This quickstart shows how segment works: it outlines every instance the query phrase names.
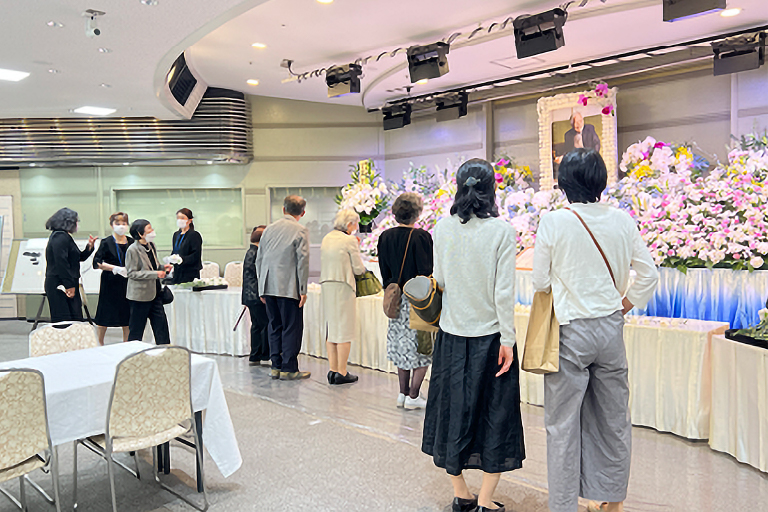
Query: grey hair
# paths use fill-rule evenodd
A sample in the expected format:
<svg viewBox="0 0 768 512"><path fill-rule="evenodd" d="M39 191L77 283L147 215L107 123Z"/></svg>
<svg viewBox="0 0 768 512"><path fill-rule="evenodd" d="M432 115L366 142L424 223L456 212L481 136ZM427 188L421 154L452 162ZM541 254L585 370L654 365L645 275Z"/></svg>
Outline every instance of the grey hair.
<svg viewBox="0 0 768 512"><path fill-rule="evenodd" d="M423 200L419 194L411 192L406 192L397 197L392 207L392 212L399 224L408 225L415 223L419 218L423 210Z"/></svg>
<svg viewBox="0 0 768 512"><path fill-rule="evenodd" d="M344 231L346 231L348 224L352 223L359 224L360 217L358 213L352 209L343 209L338 211L334 219L334 229Z"/></svg>

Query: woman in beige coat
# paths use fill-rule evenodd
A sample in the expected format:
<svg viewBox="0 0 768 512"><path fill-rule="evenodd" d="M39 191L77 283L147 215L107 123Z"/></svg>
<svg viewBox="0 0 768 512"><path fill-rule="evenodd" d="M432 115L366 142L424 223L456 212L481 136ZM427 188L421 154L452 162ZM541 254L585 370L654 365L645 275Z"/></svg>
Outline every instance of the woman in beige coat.
<svg viewBox="0 0 768 512"><path fill-rule="evenodd" d="M353 235L358 228L359 216L354 210L346 209L338 212L334 221L334 230L324 237L321 247L321 275L322 299L327 337L327 348L330 367L328 374L328 382L335 385L356 382L359 378L347 372L347 362L351 347L351 343L356 337L356 275L362 275L366 270L359 251L359 240Z"/></svg>

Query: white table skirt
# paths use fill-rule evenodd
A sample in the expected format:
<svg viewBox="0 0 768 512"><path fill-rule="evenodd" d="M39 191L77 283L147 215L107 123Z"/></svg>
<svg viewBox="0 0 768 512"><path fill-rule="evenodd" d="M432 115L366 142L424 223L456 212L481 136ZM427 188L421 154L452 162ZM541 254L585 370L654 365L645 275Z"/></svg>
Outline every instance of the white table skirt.
<svg viewBox="0 0 768 512"><path fill-rule="evenodd" d="M748 464L764 472L768 472L768 350L729 340L722 336L714 336L712 340L712 407L710 436L709 443L712 449L730 454L741 462Z"/></svg>
<svg viewBox="0 0 768 512"><path fill-rule="evenodd" d="M114 380L117 364L129 355L153 346L142 342L129 342L83 350L1 363L0 369L27 368L40 370L44 374L48 417L51 439L54 445L59 445L105 432L109 400ZM203 444L224 477L228 477L241 466L242 460L227 405L216 362L209 358L193 354L191 362L192 386L192 403L195 411L206 411L203 428Z"/></svg>
<svg viewBox="0 0 768 512"><path fill-rule="evenodd" d="M220 354L240 356L250 354L250 317L247 311L234 332L233 328L242 310L241 299L242 288L232 287L225 290L212 290L199 292L173 287L174 301L165 307L172 343L180 345L199 353Z"/></svg>

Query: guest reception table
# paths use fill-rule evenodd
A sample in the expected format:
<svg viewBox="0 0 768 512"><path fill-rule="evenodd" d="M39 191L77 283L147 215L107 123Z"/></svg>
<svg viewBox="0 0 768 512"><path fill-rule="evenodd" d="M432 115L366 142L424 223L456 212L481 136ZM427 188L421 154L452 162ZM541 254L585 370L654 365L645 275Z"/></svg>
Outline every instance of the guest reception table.
<svg viewBox="0 0 768 512"><path fill-rule="evenodd" d="M28 368L40 370L44 374L48 417L52 443L56 446L105 432L107 413L117 365L127 356L153 346L142 342L129 342L64 353L0 363L1 369ZM191 362L192 392L193 407L195 411L206 411L203 426L203 444L223 476L228 477L241 467L242 461L224 394L216 362L212 359L193 354Z"/></svg>
<svg viewBox="0 0 768 512"><path fill-rule="evenodd" d="M712 340L712 401L711 424L709 443L712 449L730 454L740 461L755 467L764 472L768 472L768 350L729 340L722 336L714 336Z"/></svg>

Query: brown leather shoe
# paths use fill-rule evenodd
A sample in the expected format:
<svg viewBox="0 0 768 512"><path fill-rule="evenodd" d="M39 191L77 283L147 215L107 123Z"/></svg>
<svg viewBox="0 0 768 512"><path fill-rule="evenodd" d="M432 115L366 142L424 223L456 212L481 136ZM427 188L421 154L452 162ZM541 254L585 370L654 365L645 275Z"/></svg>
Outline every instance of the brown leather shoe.
<svg viewBox="0 0 768 512"><path fill-rule="evenodd" d="M280 372L279 377L280 380L296 380L307 379L311 376L311 372L304 372L298 371L296 372Z"/></svg>

